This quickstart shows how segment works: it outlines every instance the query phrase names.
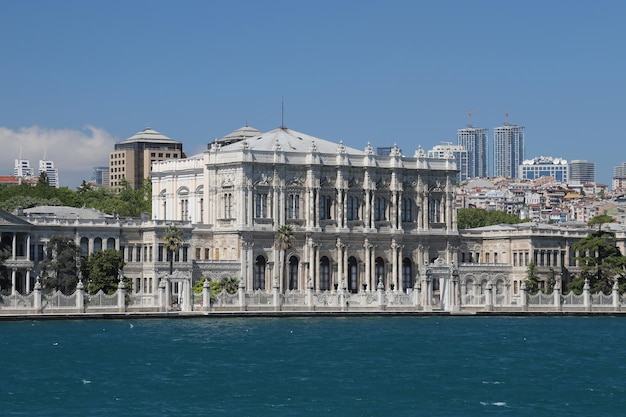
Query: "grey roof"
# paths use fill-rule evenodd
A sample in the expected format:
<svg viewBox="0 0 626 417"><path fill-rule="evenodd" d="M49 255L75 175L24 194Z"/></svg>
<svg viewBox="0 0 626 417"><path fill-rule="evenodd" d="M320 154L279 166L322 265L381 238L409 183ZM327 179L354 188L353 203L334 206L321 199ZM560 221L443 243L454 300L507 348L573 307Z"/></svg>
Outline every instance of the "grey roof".
<svg viewBox="0 0 626 417"><path fill-rule="evenodd" d="M247 125L246 125L238 129L219 139L219 141L224 140L235 140L249 138L261 135L263 133L257 129Z"/></svg>
<svg viewBox="0 0 626 417"><path fill-rule="evenodd" d="M299 152L306 153L315 148L320 153L337 153L338 149L342 148L349 154L364 155L364 151L362 151L326 140L314 137L310 135L286 128L282 127L245 140L251 150L267 151L271 151L279 148L286 152ZM241 150L241 142L223 146L220 150Z"/></svg>
<svg viewBox="0 0 626 417"><path fill-rule="evenodd" d="M40 206L22 210L27 217L45 217L63 219L73 219L94 220L108 218L112 218L112 216L91 208L79 208L64 206Z"/></svg>
<svg viewBox="0 0 626 417"><path fill-rule="evenodd" d="M162 143L181 143L174 140L148 127L142 131L138 132L134 135L119 143L145 142Z"/></svg>

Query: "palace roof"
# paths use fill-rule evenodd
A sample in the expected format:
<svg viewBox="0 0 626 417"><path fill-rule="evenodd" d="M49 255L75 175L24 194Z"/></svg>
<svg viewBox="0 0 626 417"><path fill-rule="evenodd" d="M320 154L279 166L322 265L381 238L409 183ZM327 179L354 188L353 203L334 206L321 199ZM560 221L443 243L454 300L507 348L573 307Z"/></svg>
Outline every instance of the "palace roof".
<svg viewBox="0 0 626 417"><path fill-rule="evenodd" d="M245 141L251 150L270 151L280 149L285 152L299 152L306 153L314 149L321 153L337 153L338 149L342 148L349 154L364 155L364 152L356 149L344 146L342 143L336 143L283 127L281 127L254 137L248 138ZM243 141L221 147L221 151L233 150L237 150L241 149Z"/></svg>

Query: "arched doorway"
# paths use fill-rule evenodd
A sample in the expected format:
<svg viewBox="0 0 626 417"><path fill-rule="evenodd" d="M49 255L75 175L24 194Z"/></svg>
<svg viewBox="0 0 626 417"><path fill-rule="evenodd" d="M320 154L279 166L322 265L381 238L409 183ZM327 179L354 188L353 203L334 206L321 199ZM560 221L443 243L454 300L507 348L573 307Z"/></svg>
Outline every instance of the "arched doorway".
<svg viewBox="0 0 626 417"><path fill-rule="evenodd" d="M264 256L260 255L256 258L254 270L253 285L253 290L264 290L265 288L266 264L266 260Z"/></svg>
<svg viewBox="0 0 626 417"><path fill-rule="evenodd" d="M296 256L292 256L289 258L288 273L288 290L298 290L298 273L299 261Z"/></svg>
<svg viewBox="0 0 626 417"><path fill-rule="evenodd" d="M349 292L354 293L358 293L358 270L357 261L355 257L350 257L348 260L347 283L347 287Z"/></svg>

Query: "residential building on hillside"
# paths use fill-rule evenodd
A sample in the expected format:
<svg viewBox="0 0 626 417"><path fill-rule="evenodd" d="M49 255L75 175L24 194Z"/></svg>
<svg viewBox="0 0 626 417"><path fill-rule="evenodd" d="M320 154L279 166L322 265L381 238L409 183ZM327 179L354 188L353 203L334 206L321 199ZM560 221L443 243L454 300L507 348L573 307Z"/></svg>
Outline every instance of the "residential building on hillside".
<svg viewBox="0 0 626 417"><path fill-rule="evenodd" d="M183 150L183 144L168 137L148 127L142 131L121 142L116 143L109 159L110 186L117 189L125 179L133 189L140 188L145 178L150 178L151 166L154 162L173 159L179 159L185 157Z"/></svg>
<svg viewBox="0 0 626 417"><path fill-rule="evenodd" d="M568 184L569 179L568 175L569 171L569 166L566 160L560 158L544 157L537 157L530 160L524 160L519 167L518 174L518 178L532 180L542 177L553 177L556 181Z"/></svg>
<svg viewBox="0 0 626 417"><path fill-rule="evenodd" d="M507 120L503 126L494 128L494 176L500 176L508 178L519 178L518 169L525 158L525 126L509 125Z"/></svg>
<svg viewBox="0 0 626 417"><path fill-rule="evenodd" d="M488 163L489 159L488 136L488 129L469 126L467 128L457 129L457 135L458 145L462 146L468 151L468 163L467 178L483 178L489 176L489 168Z"/></svg>

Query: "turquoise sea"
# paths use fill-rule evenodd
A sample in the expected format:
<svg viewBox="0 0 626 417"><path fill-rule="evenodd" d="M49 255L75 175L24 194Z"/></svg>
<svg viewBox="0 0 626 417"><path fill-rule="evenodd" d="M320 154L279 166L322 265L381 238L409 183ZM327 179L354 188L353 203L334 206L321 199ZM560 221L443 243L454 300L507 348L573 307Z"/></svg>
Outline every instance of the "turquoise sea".
<svg viewBox="0 0 626 417"><path fill-rule="evenodd" d="M221 318L209 317L186 319L152 319L0 322L0 416L473 416L496 415L521 416L626 416L626 318L606 317L349 317L300 318Z"/></svg>

